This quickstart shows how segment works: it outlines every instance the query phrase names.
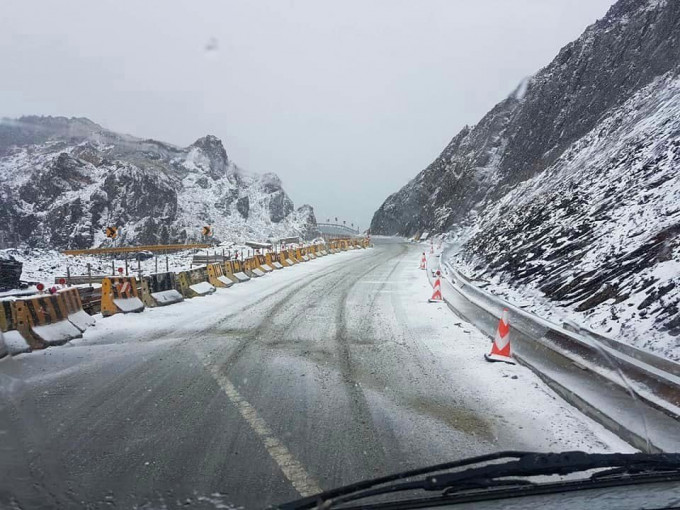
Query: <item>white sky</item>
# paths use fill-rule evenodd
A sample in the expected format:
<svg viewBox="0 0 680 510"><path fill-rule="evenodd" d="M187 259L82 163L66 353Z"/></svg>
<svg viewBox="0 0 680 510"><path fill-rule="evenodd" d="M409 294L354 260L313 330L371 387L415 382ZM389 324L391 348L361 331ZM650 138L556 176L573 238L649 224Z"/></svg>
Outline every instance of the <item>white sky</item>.
<svg viewBox="0 0 680 510"><path fill-rule="evenodd" d="M248 171L278 173L296 206L311 203L320 221L337 216L365 227L383 200L431 162L463 125L473 124L514 89L521 79L547 64L565 44L579 36L588 25L604 15L613 0L293 0L137 1L48 1L18 0L4 3L0 12L0 116L14 117L26 114L85 116L113 130L187 146L208 132L222 138L229 157ZM212 37L217 41L217 50L205 50Z"/></svg>

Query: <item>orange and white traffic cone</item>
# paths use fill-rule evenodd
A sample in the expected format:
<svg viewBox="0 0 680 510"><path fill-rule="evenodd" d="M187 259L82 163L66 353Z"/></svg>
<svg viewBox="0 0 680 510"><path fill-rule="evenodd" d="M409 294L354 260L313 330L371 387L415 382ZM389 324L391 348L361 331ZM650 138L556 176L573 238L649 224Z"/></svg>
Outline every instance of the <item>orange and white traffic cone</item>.
<svg viewBox="0 0 680 510"><path fill-rule="evenodd" d="M484 357L488 362L505 362L511 364L515 364L514 360L511 358L510 335L510 328L508 318L508 310L504 309L500 320L495 338L493 342L490 354L485 354Z"/></svg>
<svg viewBox="0 0 680 510"><path fill-rule="evenodd" d="M423 252L420 264L420 269L422 270L426 269L426 257L425 252Z"/></svg>
<svg viewBox="0 0 680 510"><path fill-rule="evenodd" d="M443 301L441 290L441 282L440 280L441 274L438 269L436 272L436 277L433 288L433 293L432 297L427 302L434 303L438 303Z"/></svg>

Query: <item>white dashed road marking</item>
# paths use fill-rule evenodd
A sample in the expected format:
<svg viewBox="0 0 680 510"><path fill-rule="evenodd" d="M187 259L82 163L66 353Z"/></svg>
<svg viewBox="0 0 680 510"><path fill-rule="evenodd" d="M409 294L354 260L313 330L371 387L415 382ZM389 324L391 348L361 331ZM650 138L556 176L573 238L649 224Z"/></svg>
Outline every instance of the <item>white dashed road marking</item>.
<svg viewBox="0 0 680 510"><path fill-rule="evenodd" d="M212 366L204 362L204 365L233 404L237 407L238 411L262 441L268 453L302 497L306 497L323 492L319 485L306 471L300 462L296 460L284 444L279 441L267 424L258 414L255 408L243 398L236 388L226 376L220 373L216 366Z"/></svg>

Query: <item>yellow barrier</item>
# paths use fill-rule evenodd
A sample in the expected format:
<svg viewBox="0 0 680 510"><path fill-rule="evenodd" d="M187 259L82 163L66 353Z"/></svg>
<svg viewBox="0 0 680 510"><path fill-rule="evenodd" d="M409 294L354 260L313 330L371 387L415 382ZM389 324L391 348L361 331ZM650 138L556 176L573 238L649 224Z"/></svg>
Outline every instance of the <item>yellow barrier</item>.
<svg viewBox="0 0 680 510"><path fill-rule="evenodd" d="M84 311L80 294L77 288L72 287L58 291L59 296L61 296L65 302L67 314L67 319L77 328L83 333L88 327L94 326L95 322L94 318Z"/></svg>
<svg viewBox="0 0 680 510"><path fill-rule="evenodd" d="M140 298L135 277L111 277L102 279L101 298L101 312L104 317L108 317L117 313L134 313L143 311L144 305Z"/></svg>
<svg viewBox="0 0 680 510"><path fill-rule="evenodd" d="M223 264L224 272L225 276L226 276L236 283L244 282L250 280L250 277L241 271L240 264L238 261L225 261Z"/></svg>
<svg viewBox="0 0 680 510"><path fill-rule="evenodd" d="M16 317L15 308L13 305L13 301L9 300L0 301L0 331L5 332L16 329Z"/></svg>
<svg viewBox="0 0 680 510"><path fill-rule="evenodd" d="M259 268L259 263L255 257L250 257L252 258L246 259L243 263L243 269L246 274L251 277L260 277L265 275L265 272Z"/></svg>
<svg viewBox="0 0 680 510"><path fill-rule="evenodd" d="M214 264L208 264L207 267L208 282L216 287L225 288L231 287L234 283L231 279L224 275L222 264L216 263Z"/></svg>
<svg viewBox="0 0 680 510"><path fill-rule="evenodd" d="M283 269L284 266L276 259L276 254L272 253L267 253L265 256L266 263L275 270L282 269Z"/></svg>
<svg viewBox="0 0 680 510"><path fill-rule="evenodd" d="M278 262L284 267L289 267L293 265L293 262L288 260L287 253L284 249L278 255Z"/></svg>
<svg viewBox="0 0 680 510"><path fill-rule="evenodd" d="M60 345L72 339L82 337L82 332L68 321L68 309L63 297L58 294L48 294L14 301L16 324L16 329L27 342L31 349L41 349L51 345Z"/></svg>
<svg viewBox="0 0 680 510"><path fill-rule="evenodd" d="M260 254L261 255L256 255L255 257L258 263L258 268L265 272L265 273L269 273L273 271L275 269L268 264L265 256Z"/></svg>

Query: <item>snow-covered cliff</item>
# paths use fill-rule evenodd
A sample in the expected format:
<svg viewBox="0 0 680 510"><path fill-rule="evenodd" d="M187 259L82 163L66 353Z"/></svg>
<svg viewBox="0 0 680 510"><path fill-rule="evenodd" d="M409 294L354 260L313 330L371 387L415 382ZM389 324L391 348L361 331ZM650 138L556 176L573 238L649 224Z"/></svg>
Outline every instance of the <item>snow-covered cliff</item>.
<svg viewBox="0 0 680 510"><path fill-rule="evenodd" d="M184 242L201 239L201 226L212 225L216 238L222 240L298 235L314 235L316 222L312 208L306 205L296 210L276 174L259 175L243 171L230 160L220 140L213 136L204 136L185 149L153 140L145 140L107 130L87 119L56 117L25 117L15 120L3 119L0 123L0 247L23 245L58 248L83 248L105 244L104 228L110 225L119 226L123 242L143 244Z"/></svg>

